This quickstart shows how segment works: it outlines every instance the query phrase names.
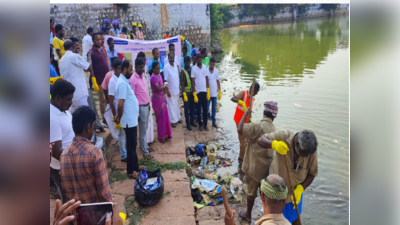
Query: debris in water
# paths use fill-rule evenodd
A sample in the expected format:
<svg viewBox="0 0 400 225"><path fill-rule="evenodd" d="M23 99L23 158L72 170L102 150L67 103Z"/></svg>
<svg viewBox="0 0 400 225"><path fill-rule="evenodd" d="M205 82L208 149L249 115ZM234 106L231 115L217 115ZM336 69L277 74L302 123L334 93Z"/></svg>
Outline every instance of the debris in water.
<svg viewBox="0 0 400 225"><path fill-rule="evenodd" d="M298 104L294 103L293 103L293 105L297 106L297 107L301 108L304 107Z"/></svg>
<svg viewBox="0 0 400 225"><path fill-rule="evenodd" d="M334 211L333 209L333 213L336 213L335 209Z"/></svg>
<svg viewBox="0 0 400 225"><path fill-rule="evenodd" d="M339 143L339 140L335 139L334 138L334 143Z"/></svg>
<svg viewBox="0 0 400 225"><path fill-rule="evenodd" d="M344 150L344 147L341 147L341 150Z"/></svg>

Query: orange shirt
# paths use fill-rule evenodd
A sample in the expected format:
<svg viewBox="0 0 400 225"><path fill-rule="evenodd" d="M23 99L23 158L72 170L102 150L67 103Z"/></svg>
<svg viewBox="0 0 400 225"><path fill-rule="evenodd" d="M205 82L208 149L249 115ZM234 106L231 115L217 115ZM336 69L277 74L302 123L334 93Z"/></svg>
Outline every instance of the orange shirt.
<svg viewBox="0 0 400 225"><path fill-rule="evenodd" d="M164 39L166 39L170 38L170 36L166 36L168 35L164 36Z"/></svg>

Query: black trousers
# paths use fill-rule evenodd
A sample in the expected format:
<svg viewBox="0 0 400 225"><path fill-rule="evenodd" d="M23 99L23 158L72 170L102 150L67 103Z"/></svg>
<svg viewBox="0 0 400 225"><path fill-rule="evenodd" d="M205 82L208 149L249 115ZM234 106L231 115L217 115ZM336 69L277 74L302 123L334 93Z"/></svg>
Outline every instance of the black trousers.
<svg viewBox="0 0 400 225"><path fill-rule="evenodd" d="M55 185L57 189L59 194L60 194L62 204L66 203L67 201L65 192L64 192L62 187L61 184L60 170L55 170L57 169L50 168L50 175L53 180Z"/></svg>
<svg viewBox="0 0 400 225"><path fill-rule="evenodd" d="M126 133L127 156L127 173L131 175L134 171L139 172L139 167L137 154L136 150L137 142L137 126L135 127L127 128L129 127L124 128L124 129Z"/></svg>
<svg viewBox="0 0 400 225"><path fill-rule="evenodd" d="M195 111L195 106L193 94L192 92L186 92L188 100L188 102L184 102L184 108L185 120L187 124L194 123ZM182 98L183 100L183 96L182 94Z"/></svg>
<svg viewBox="0 0 400 225"><path fill-rule="evenodd" d="M201 93L197 93L198 100L197 109L197 117L200 128L202 126L207 127L208 118L207 115L207 101L206 96L207 98L207 93L205 92L199 92ZM202 119L203 117L203 121L202 123ZM203 115L200 114L203 113Z"/></svg>

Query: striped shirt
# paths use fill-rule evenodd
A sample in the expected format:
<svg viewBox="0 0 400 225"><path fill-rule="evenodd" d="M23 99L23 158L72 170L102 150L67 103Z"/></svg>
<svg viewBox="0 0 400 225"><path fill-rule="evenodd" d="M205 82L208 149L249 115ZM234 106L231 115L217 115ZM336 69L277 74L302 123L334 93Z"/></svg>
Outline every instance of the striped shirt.
<svg viewBox="0 0 400 225"><path fill-rule="evenodd" d="M101 149L95 146L86 138L76 136L67 148L65 149L60 157L61 166L60 173L62 186L66 194L68 200L70 199L74 199L83 203L110 202L112 201L112 196L109 181L108 182L107 163Z"/></svg>

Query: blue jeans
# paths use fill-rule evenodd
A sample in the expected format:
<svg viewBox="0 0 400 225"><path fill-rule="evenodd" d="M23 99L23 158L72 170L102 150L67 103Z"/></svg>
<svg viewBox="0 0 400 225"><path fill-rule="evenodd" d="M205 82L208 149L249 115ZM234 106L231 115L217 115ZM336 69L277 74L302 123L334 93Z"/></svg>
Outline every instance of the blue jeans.
<svg viewBox="0 0 400 225"><path fill-rule="evenodd" d="M217 101L217 97L210 97L210 99L207 103L207 116L212 119L212 124L215 124L216 122L215 115L216 117L216 109ZM209 107L210 109L210 104L212 101L212 116L210 116L210 112Z"/></svg>
<svg viewBox="0 0 400 225"><path fill-rule="evenodd" d="M121 159L126 159L127 157L127 151L126 138L126 134L124 129L122 128L120 128L118 135L119 148L121 156Z"/></svg>

